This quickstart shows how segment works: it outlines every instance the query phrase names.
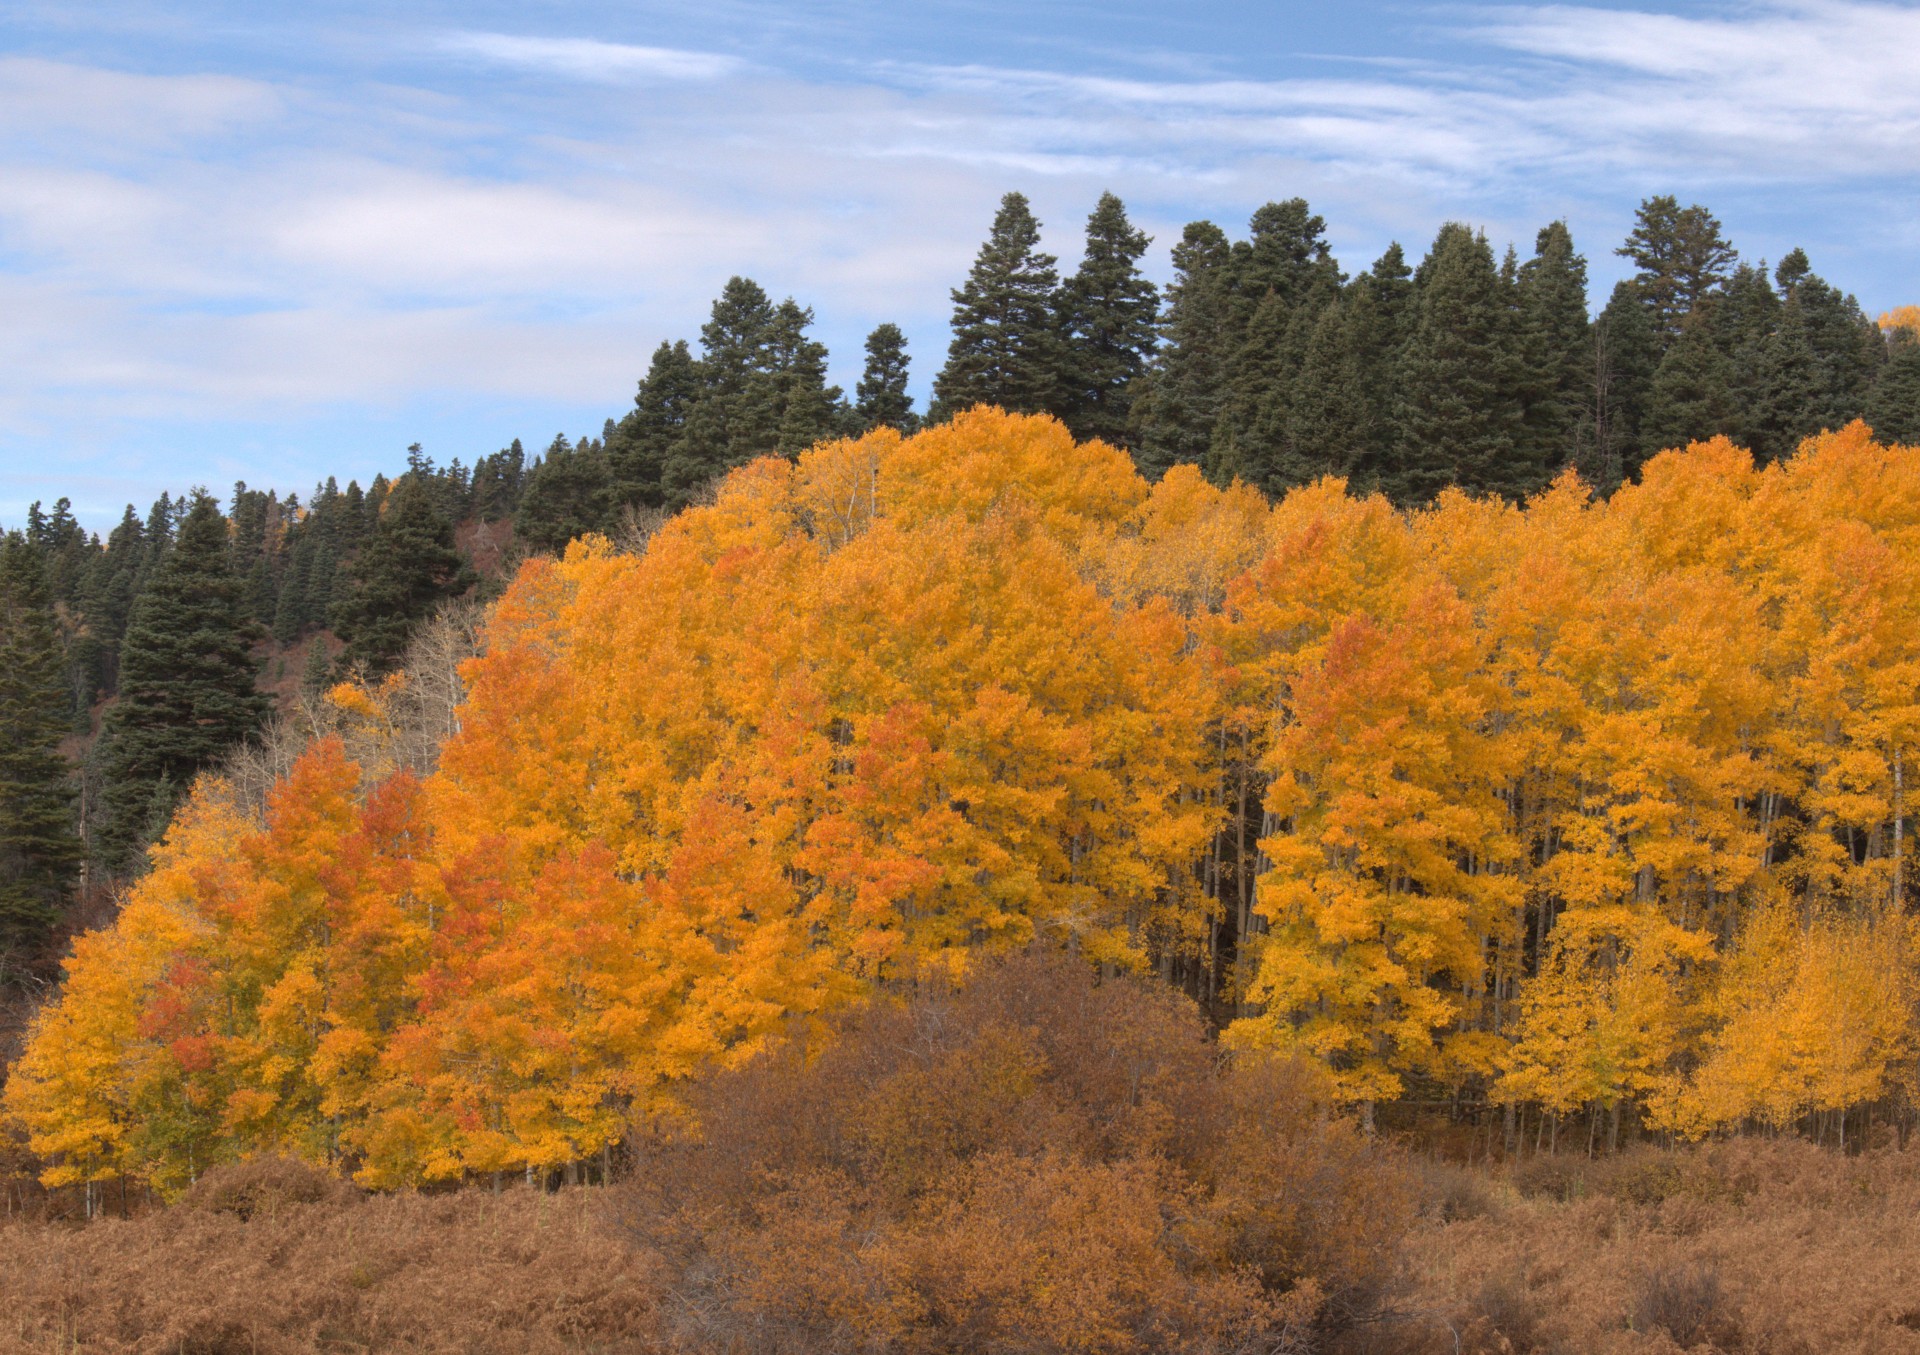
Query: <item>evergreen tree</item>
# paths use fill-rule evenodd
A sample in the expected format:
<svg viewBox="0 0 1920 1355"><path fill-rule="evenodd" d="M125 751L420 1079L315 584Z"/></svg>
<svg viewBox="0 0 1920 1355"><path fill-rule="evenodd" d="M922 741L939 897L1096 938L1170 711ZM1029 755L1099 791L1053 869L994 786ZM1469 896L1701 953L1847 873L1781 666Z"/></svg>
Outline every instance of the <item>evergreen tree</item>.
<svg viewBox="0 0 1920 1355"><path fill-rule="evenodd" d="M1523 460L1517 450L1522 436L1521 379L1511 298L1484 236L1459 223L1446 224L1416 274L1415 323L1403 358L1396 460L1383 477L1383 488L1400 503L1424 503L1449 484L1474 492L1521 496L1539 487L1539 467Z"/></svg>
<svg viewBox="0 0 1920 1355"><path fill-rule="evenodd" d="M662 466L663 497L669 507L683 507L703 486L726 471L773 450L779 434L779 408L759 379L769 371L776 311L764 291L750 279L731 277L702 329L702 356L699 363L700 395L690 406L681 436L669 448Z"/></svg>
<svg viewBox="0 0 1920 1355"><path fill-rule="evenodd" d="M1523 409L1521 457L1542 483L1576 457L1580 432L1588 426L1586 415L1592 384L1592 339L1588 315L1586 261L1576 250L1565 221L1556 221L1537 233L1534 256L1517 270L1517 294Z"/></svg>
<svg viewBox="0 0 1920 1355"><path fill-rule="evenodd" d="M256 689L250 646L257 635L227 545L227 525L216 502L203 491L194 491L173 542L134 603L121 651L119 697L106 713L96 756L103 775L102 822L96 841L100 857L110 869L125 869L142 843L158 803L167 811L197 773L259 727L269 703Z"/></svg>
<svg viewBox="0 0 1920 1355"><path fill-rule="evenodd" d="M0 539L0 955L10 950L32 950L42 943L77 875L82 852L75 828L75 797L71 770L58 747L69 725L70 709L64 667L44 566L38 552L17 532Z"/></svg>
<svg viewBox="0 0 1920 1355"><path fill-rule="evenodd" d="M1728 432L1732 421L1731 376L1710 304L1687 315L1679 335L1661 360L1651 385L1641 428L1641 460L1665 449L1682 448L1690 443Z"/></svg>
<svg viewBox="0 0 1920 1355"><path fill-rule="evenodd" d="M455 546L453 529L423 478L409 473L393 484L375 531L352 564L350 590L331 615L332 627L345 643L342 662L375 675L391 668L402 656L413 627L443 601L464 591L474 580Z"/></svg>
<svg viewBox="0 0 1920 1355"><path fill-rule="evenodd" d="M671 450L683 434L692 408L701 395L701 374L685 340L660 343L636 392L635 406L617 426L606 446L615 499L620 503L657 506L664 502L663 471Z"/></svg>
<svg viewBox="0 0 1920 1355"><path fill-rule="evenodd" d="M1829 416L1830 392L1810 331L1806 309L1800 296L1790 291L1780 309L1779 320L1760 348L1757 399L1750 404L1731 401L1727 416L1729 434L1749 447L1762 464L1790 456L1804 438L1839 423Z"/></svg>
<svg viewBox="0 0 1920 1355"><path fill-rule="evenodd" d="M1411 269L1406 263L1402 247L1394 241L1368 271L1356 278L1345 299L1350 344L1354 351L1366 404L1367 443L1360 460L1347 471L1356 488L1370 492L1382 486L1396 451L1399 377L1413 321L1414 290Z"/></svg>
<svg viewBox="0 0 1920 1355"><path fill-rule="evenodd" d="M1678 338L1683 320L1720 289L1738 255L1722 236L1720 222L1699 204L1681 208L1673 195L1646 198L1637 210L1635 227L1616 253L1633 261L1639 270L1636 280L1640 299L1649 307L1655 328L1665 346Z"/></svg>
<svg viewBox="0 0 1920 1355"><path fill-rule="evenodd" d="M524 485L525 471L525 454L520 440L515 438L509 447L480 459L475 466L472 477L472 511L483 523L511 517L517 509Z"/></svg>
<svg viewBox="0 0 1920 1355"><path fill-rule="evenodd" d="M821 441L838 435L848 422L840 388L826 385L827 348L806 334L814 319L812 310L787 297L775 309L769 337L766 369L755 374L750 386L755 398L768 407L766 418L776 432L770 450L792 457Z"/></svg>
<svg viewBox="0 0 1920 1355"><path fill-rule="evenodd" d="M1592 334L1594 350L1592 401L1593 421L1588 465L1584 468L1590 480L1606 493L1637 474L1642 458L1641 428L1659 360L1659 342L1650 313L1631 281L1618 282L1606 306L1594 323Z"/></svg>
<svg viewBox="0 0 1920 1355"><path fill-rule="evenodd" d="M1120 198L1105 192L1087 222L1085 252L1077 271L1061 285L1058 303L1059 323L1066 349L1062 369L1064 387L1060 413L1077 439L1099 438L1117 446L1127 443L1134 388L1153 353L1158 309L1158 289L1140 273L1138 265L1150 241L1130 223Z"/></svg>
<svg viewBox="0 0 1920 1355"><path fill-rule="evenodd" d="M1770 372L1776 335L1781 323L1781 302L1763 266L1742 263L1733 270L1714 306L1713 332L1726 362L1728 389L1726 433L1765 461L1779 454L1765 425L1770 404Z"/></svg>
<svg viewBox="0 0 1920 1355"><path fill-rule="evenodd" d="M1349 296L1321 311L1306 353L1294 402L1288 461L1280 467L1281 478L1292 484L1306 484L1324 474L1363 479L1371 469L1367 461L1374 446L1376 409L1366 386L1374 302L1370 293L1356 287Z"/></svg>
<svg viewBox="0 0 1920 1355"><path fill-rule="evenodd" d="M608 532L614 521L613 481L604 447L588 438L575 448L564 435L558 435L530 472L514 520L516 537L532 550L563 553L568 542L586 534ZM436 514L438 524L444 525L447 550L452 551L452 525ZM362 554L363 565L380 539L378 535ZM363 657L350 643L351 658Z"/></svg>
<svg viewBox="0 0 1920 1355"><path fill-rule="evenodd" d="M1022 193L1006 194L965 284L953 292L953 335L945 367L935 379L930 419L941 421L977 404L997 405L1011 412L1028 413L1055 411L1061 403L1062 352L1053 305L1057 277L1054 257L1038 250L1040 227Z"/></svg>
<svg viewBox="0 0 1920 1355"><path fill-rule="evenodd" d="M1324 239L1325 221L1311 212L1304 198L1262 205L1251 217L1249 240L1233 245L1231 294L1228 309L1232 340L1225 393L1208 456L1209 472L1222 482L1240 477L1274 495L1325 468L1317 450L1300 445L1294 425L1300 376L1322 312L1338 299L1343 277Z"/></svg>
<svg viewBox="0 0 1920 1355"><path fill-rule="evenodd" d="M1175 278L1168 289L1166 312L1160 326L1160 344L1131 410L1134 431L1130 439L1137 464L1144 475L1156 477L1174 464L1202 462L1211 446L1223 396L1232 349L1229 315L1232 251L1225 233L1211 222L1190 223L1171 252Z"/></svg>
<svg viewBox="0 0 1920 1355"><path fill-rule="evenodd" d="M889 322L878 326L868 335L865 346L866 359L862 376L856 388L855 415L861 432L886 425L907 433L914 432L918 424L908 391L909 365L905 335L898 326Z"/></svg>
<svg viewBox="0 0 1920 1355"><path fill-rule="evenodd" d="M1896 326L1887 335L1887 356L1869 396L1866 418L1882 441L1920 448L1920 331Z"/></svg>

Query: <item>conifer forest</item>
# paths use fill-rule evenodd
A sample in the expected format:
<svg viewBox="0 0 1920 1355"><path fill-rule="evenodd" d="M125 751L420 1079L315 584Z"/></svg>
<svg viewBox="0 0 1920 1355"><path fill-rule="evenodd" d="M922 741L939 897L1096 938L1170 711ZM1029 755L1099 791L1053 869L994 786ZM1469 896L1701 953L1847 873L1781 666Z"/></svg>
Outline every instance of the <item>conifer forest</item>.
<svg viewBox="0 0 1920 1355"><path fill-rule="evenodd" d="M1029 200L1008 192L953 299L948 350L911 356L901 326L874 328L853 391L831 385L811 306L733 276L697 336L664 343L603 427L443 463L417 443L369 485L174 487L103 534L38 503L0 548L0 1351L1291 1352L1920 1351L1920 880L1908 811L1920 782L1920 305L1868 313L1797 248L1774 262L1741 255L1707 207L1651 196L1613 252L1632 272L1601 298L1565 221L1512 245L1457 222L1358 268L1301 198L1181 232L1164 288L1142 271L1150 242L1111 192L1092 206L1073 268L1045 252ZM911 362L937 368L926 409L911 396Z"/></svg>

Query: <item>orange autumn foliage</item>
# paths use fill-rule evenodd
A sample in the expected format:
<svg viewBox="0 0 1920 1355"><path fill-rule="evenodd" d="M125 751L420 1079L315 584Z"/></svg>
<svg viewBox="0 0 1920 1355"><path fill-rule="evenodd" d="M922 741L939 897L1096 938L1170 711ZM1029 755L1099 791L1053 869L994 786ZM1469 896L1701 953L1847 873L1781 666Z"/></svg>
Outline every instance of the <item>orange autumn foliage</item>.
<svg viewBox="0 0 1920 1355"><path fill-rule="evenodd" d="M1895 1095L1914 1078L1916 974L1907 800L1920 711L1920 461L1853 425L1763 469L1724 439L1665 454L1606 502L1567 475L1524 507L1451 495L1413 514L1324 480L1274 503L1180 467L1149 485L1113 447L1076 443L1053 421L978 410L907 439L889 430L746 466L630 555L594 538L526 566L496 605L432 770L319 739L252 820L208 784L176 824L113 930L83 939L8 1086L5 1105L62 1181L129 1173L175 1190L211 1162L271 1151L342 1164L375 1186L564 1167L622 1141L638 1116L674 1116L692 1074L749 1061L774 1032L883 991L970 973L977 955L1047 943L1115 971L1157 972L1208 1004L1233 1048L1294 1050L1324 1062L1341 1097L1365 1104L1437 1087L1553 1111L1622 1106L1679 1133L1823 1113ZM329 699L375 754L405 683ZM1862 1025L1860 993L1899 1016Z"/></svg>

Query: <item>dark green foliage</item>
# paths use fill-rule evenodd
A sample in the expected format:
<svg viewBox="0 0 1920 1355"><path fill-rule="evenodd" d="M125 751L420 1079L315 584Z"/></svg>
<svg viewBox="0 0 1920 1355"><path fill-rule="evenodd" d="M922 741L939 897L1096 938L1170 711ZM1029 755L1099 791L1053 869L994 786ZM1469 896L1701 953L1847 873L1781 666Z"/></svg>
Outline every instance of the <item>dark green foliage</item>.
<svg viewBox="0 0 1920 1355"><path fill-rule="evenodd" d="M653 354L648 371L638 386L634 408L617 425L605 444L614 498L620 504L658 506L664 499L662 476L670 452L685 430L688 415L701 390L701 374L685 340L660 344Z"/></svg>
<svg viewBox="0 0 1920 1355"><path fill-rule="evenodd" d="M1176 276L1167 293L1167 308L1160 327L1161 344L1132 407L1134 457L1143 474L1157 476L1176 463L1199 463L1212 443L1232 350L1232 336L1228 321L1231 286L1231 247L1224 232L1208 221L1189 224L1171 254Z"/></svg>
<svg viewBox="0 0 1920 1355"><path fill-rule="evenodd" d="M1230 337L1225 389L1205 461L1209 474L1222 483L1239 478L1275 494L1327 471L1330 466L1318 445L1312 445L1297 422L1303 367L1322 313L1339 299L1342 276L1324 238L1325 224L1301 198L1263 205L1251 218L1249 239L1232 246L1227 314Z"/></svg>
<svg viewBox="0 0 1920 1355"><path fill-rule="evenodd" d="M1523 454L1523 379L1516 340L1512 288L1497 269L1485 237L1456 222L1442 228L1416 276L1415 321L1402 362L1397 455L1381 486L1399 503L1424 502L1451 484L1473 492L1521 496L1540 487L1543 470Z"/></svg>
<svg viewBox="0 0 1920 1355"><path fill-rule="evenodd" d="M1518 457L1542 483L1576 458L1591 430L1590 412L1594 382L1592 338L1588 316L1586 261L1576 250L1565 221L1556 221L1538 232L1534 256L1517 270L1519 378L1524 409Z"/></svg>
<svg viewBox="0 0 1920 1355"><path fill-rule="evenodd" d="M1721 348L1711 306L1690 313L1656 370L1641 427L1642 458L1729 431L1734 411L1731 390L1732 367Z"/></svg>
<svg viewBox="0 0 1920 1355"><path fill-rule="evenodd" d="M250 649L258 631L248 613L242 584L233 571L225 521L216 502L202 490L194 492L175 539L134 604L120 654L119 697L106 714L96 756L103 780L102 821L95 843L105 866L125 870L144 841L158 797L170 805L204 767L258 728L269 705L255 687L255 667Z"/></svg>
<svg viewBox="0 0 1920 1355"><path fill-rule="evenodd" d="M34 949L43 942L77 876L82 853L75 822L75 792L71 770L59 747L70 722L69 694L51 596L40 552L17 532L0 539L0 952Z"/></svg>
<svg viewBox="0 0 1920 1355"><path fill-rule="evenodd" d="M1737 256L1722 235L1719 221L1699 204L1681 208L1673 195L1646 198L1637 210L1635 227L1616 253L1633 261L1639 270L1636 280L1638 296L1648 306L1655 329L1666 345L1679 337L1682 321L1722 286Z"/></svg>
<svg viewBox="0 0 1920 1355"><path fill-rule="evenodd" d="M524 486L526 472L525 455L520 440L515 438L509 447L479 459L474 468L471 481L471 505L474 516L484 522L510 518L517 509Z"/></svg>
<svg viewBox="0 0 1920 1355"><path fill-rule="evenodd" d="M1659 361L1659 341L1649 312L1632 282L1620 282L1592 327L1593 358L1592 429L1584 471L1591 482L1606 493L1637 474L1642 458L1641 429Z"/></svg>
<svg viewBox="0 0 1920 1355"><path fill-rule="evenodd" d="M788 298L776 307L770 329L766 370L755 373L751 388L755 398L770 406L765 416L775 430L773 450L793 458L817 442L839 435L848 423L840 388L826 385L827 348L806 334L814 319L813 312Z"/></svg>
<svg viewBox="0 0 1920 1355"><path fill-rule="evenodd" d="M575 448L564 435L557 435L530 472L514 521L516 535L530 550L562 553L569 541L589 533L608 531L613 524L614 503L612 474L604 447L588 438ZM451 524L447 524L447 548L451 552Z"/></svg>
<svg viewBox="0 0 1920 1355"><path fill-rule="evenodd" d="M1150 241L1130 224L1120 198L1105 192L1087 222L1085 251L1078 269L1060 288L1058 308L1064 355L1061 369L1064 388L1058 412L1078 439L1100 438L1117 446L1127 442L1135 383L1145 369L1154 349L1158 311L1158 289L1140 273L1139 262Z"/></svg>
<svg viewBox="0 0 1920 1355"><path fill-rule="evenodd" d="M934 398L930 417L939 422L978 404L995 405L1019 414L1057 410L1062 400L1062 346L1054 314L1055 258L1038 250L1040 228L1021 193L1006 194L965 284L953 292L953 336L946 364L934 383Z"/></svg>
<svg viewBox="0 0 1920 1355"><path fill-rule="evenodd" d="M425 475L406 474L394 483L373 533L352 565L350 591L331 612L332 627L345 642L342 664L374 675L388 670L400 660L413 627L442 602L466 590L474 579L455 546L453 525L442 512Z"/></svg>
<svg viewBox="0 0 1920 1355"><path fill-rule="evenodd" d="M856 387L855 424L861 432L884 426L911 433L919 426L908 391L909 365L905 336L898 326L889 322L877 326L868 336L865 345L866 359L862 377Z"/></svg>
<svg viewBox="0 0 1920 1355"><path fill-rule="evenodd" d="M1887 356L1868 400L1866 418L1881 440L1908 446L1920 446L1920 333L1903 328L1892 331L1887 341Z"/></svg>

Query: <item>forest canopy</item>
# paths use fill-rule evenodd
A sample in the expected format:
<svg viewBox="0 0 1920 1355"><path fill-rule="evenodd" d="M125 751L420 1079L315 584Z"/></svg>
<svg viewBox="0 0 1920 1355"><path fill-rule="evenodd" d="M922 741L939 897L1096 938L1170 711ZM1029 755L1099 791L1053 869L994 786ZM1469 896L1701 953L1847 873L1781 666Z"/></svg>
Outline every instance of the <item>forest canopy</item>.
<svg viewBox="0 0 1920 1355"><path fill-rule="evenodd" d="M412 674L332 689L332 719L264 798L204 777L110 928L82 937L4 1092L55 1183L127 1174L175 1192L215 1162L286 1152L389 1186L575 1163L624 1138L638 1118L675 1115L691 1074L742 1063L783 1030L932 974L965 979L982 955L1043 945L1180 986L1210 1009L1232 1049L1294 1051L1321 1062L1348 1103L1447 1093L1559 1115L1585 1109L1684 1135L1840 1112L1912 1087L1916 960L1906 861L1907 754L1920 736L1920 458L1854 424L1765 466L1724 438L1661 454L1604 500L1568 471L1522 505L1450 490L1411 512L1328 477L1274 498L1179 465L1150 483L1126 453L1041 417L978 408L908 437L892 427L749 463L631 550L593 536L523 566L489 616L460 701L424 756L404 714Z"/></svg>

